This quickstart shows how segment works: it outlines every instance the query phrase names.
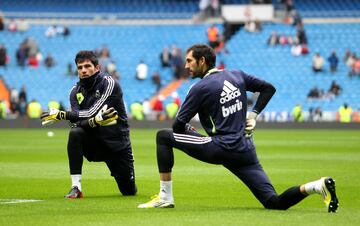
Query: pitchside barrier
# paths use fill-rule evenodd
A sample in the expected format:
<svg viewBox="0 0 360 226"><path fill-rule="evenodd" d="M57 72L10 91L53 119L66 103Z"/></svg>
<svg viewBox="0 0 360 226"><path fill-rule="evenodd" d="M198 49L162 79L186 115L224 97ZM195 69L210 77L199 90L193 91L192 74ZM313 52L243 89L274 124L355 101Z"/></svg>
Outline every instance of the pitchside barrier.
<svg viewBox="0 0 360 226"><path fill-rule="evenodd" d="M257 122L256 128L259 129L360 129L360 123L351 123L329 122L272 122ZM0 120L0 129L8 129L15 128L13 129L22 128L42 128L40 119L25 119L17 118L19 119L4 120ZM173 121L169 120L157 121L141 121L129 120L130 128L140 128L144 129L149 128L170 128ZM65 121L60 121L46 128L69 128L69 123ZM192 121L191 124L196 128L202 128L198 121Z"/></svg>

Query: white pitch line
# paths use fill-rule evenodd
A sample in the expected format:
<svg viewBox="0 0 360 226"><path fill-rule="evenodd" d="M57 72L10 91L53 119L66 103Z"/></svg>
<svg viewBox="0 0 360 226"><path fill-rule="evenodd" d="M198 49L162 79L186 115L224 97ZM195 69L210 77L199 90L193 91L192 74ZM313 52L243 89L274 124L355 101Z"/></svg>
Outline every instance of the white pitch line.
<svg viewBox="0 0 360 226"><path fill-rule="evenodd" d="M44 200L39 200L23 199L0 199L0 204L11 204L22 203L35 202L39 202Z"/></svg>

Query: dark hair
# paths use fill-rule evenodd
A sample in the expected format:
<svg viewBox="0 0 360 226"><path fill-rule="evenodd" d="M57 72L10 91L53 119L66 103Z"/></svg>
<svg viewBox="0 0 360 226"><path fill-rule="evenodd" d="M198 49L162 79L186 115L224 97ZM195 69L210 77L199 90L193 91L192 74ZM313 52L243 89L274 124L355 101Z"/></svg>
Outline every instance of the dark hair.
<svg viewBox="0 0 360 226"><path fill-rule="evenodd" d="M75 62L76 64L81 63L87 60L90 60L93 65L96 66L98 65L98 59L96 55L93 51L92 51L83 50L78 52L75 58Z"/></svg>
<svg viewBox="0 0 360 226"><path fill-rule="evenodd" d="M203 44L196 44L188 48L186 53L188 53L192 50L192 54L196 61L197 63L201 57L204 57L207 65L210 69L214 67L215 67L216 59L216 55L214 50L210 46Z"/></svg>

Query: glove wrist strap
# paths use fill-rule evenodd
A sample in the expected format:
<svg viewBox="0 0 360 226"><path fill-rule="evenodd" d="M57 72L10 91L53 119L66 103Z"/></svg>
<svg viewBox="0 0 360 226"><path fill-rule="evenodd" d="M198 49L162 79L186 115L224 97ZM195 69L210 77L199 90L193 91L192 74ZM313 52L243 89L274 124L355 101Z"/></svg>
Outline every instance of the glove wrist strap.
<svg viewBox="0 0 360 226"><path fill-rule="evenodd" d="M89 126L93 128L96 127L97 127L98 124L97 123L94 117L93 117L88 120Z"/></svg>
<svg viewBox="0 0 360 226"><path fill-rule="evenodd" d="M60 111L58 115L60 120L66 120L66 112L64 111Z"/></svg>

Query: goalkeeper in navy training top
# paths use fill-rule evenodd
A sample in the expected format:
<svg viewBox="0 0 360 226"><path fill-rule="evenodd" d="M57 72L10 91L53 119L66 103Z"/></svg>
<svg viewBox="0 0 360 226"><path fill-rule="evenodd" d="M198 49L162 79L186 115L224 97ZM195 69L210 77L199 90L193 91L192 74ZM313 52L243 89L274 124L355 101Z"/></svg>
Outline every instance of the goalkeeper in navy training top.
<svg viewBox="0 0 360 226"><path fill-rule="evenodd" d="M177 115L172 128L158 131L156 140L157 146L157 160L160 177L160 191L153 199L146 203L140 204L137 208L174 208L174 198L172 192L172 181L171 174L174 162L173 148L179 149L192 157L204 162L222 165L238 177L246 185L265 208L285 210L299 202L309 195L315 193L322 194L326 205L329 212L336 212L338 205L338 200L336 196L334 180L330 177L323 177L318 180L301 185L292 187L278 195L258 159L252 137L255 128L257 115L263 110L275 92L274 86L267 82L256 77L249 75L242 71L219 70L215 68L216 56L213 49L206 45L194 45L187 50L185 67L193 78L202 78L191 87ZM187 123L198 113L200 121L208 136L204 136L198 133ZM259 96L251 112L247 113L247 95L246 91L259 92Z"/></svg>
<svg viewBox="0 0 360 226"><path fill-rule="evenodd" d="M43 125L48 125L60 120L69 120L71 123L71 128L69 134L67 147L72 185L70 191L64 198L83 198L81 182L83 159L83 155L88 161L101 162L105 162L116 182L120 191L124 195L135 195L137 191L135 182L134 165L134 161L131 144L129 136L129 127L123 100L123 94L120 85L111 77L101 72L97 57L93 51L80 51L75 58L79 78L79 82L71 89L70 97L71 111L61 111L53 109L43 113L41 117Z"/></svg>

